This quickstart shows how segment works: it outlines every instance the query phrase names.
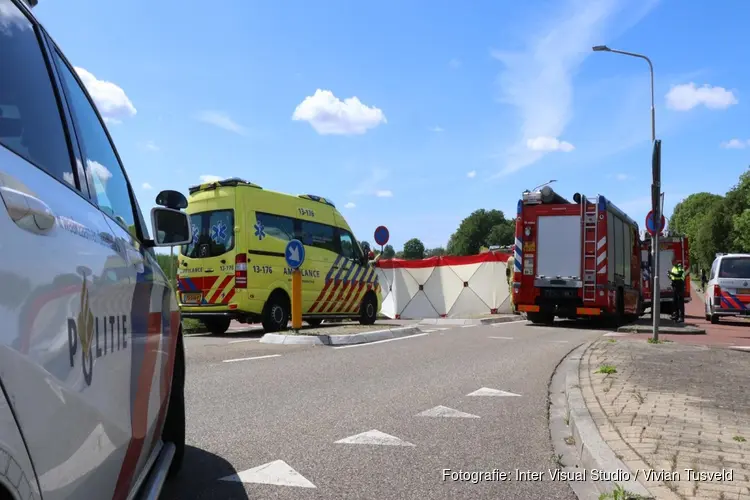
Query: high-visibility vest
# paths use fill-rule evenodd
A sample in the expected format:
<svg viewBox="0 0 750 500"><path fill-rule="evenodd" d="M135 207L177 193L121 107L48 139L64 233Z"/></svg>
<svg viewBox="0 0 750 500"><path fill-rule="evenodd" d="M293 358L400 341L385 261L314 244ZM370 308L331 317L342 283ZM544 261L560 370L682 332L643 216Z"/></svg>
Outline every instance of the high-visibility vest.
<svg viewBox="0 0 750 500"><path fill-rule="evenodd" d="M685 279L685 273L684 269L681 269L676 266L673 266L669 273L669 276L672 281L684 281Z"/></svg>

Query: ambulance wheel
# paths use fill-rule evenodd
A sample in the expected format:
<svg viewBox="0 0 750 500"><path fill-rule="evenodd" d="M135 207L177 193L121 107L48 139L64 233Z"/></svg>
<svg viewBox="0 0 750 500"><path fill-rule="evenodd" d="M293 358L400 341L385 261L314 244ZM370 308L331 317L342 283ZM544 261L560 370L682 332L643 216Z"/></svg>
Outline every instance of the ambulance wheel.
<svg viewBox="0 0 750 500"><path fill-rule="evenodd" d="M266 333L269 333L286 330L287 329L290 316L290 302L288 297L283 291L277 290L270 296L265 305L262 316L262 325Z"/></svg>
<svg viewBox="0 0 750 500"><path fill-rule="evenodd" d="M318 327L322 324L323 320L324 319L309 319L305 321L314 328Z"/></svg>
<svg viewBox="0 0 750 500"><path fill-rule="evenodd" d="M377 318L377 302L376 298L373 293L368 293L364 298L361 305L360 310L360 316L359 320L360 324L365 325L370 325L374 324Z"/></svg>
<svg viewBox="0 0 750 500"><path fill-rule="evenodd" d="M174 444L175 448L175 453L170 466L167 477L171 478L178 474L182 466L185 450L185 424L186 426L184 392L185 370L184 351L182 333L180 332L177 342L176 348L171 390L162 435L162 441Z"/></svg>
<svg viewBox="0 0 750 500"><path fill-rule="evenodd" d="M221 335L225 333L228 329L230 325L231 319L222 317L215 317L203 320L206 327L212 335Z"/></svg>

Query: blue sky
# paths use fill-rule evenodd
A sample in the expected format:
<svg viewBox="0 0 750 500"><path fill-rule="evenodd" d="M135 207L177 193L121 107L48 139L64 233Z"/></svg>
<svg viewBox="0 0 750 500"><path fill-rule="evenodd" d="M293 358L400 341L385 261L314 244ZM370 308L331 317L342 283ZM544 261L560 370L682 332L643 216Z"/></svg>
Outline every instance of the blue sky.
<svg viewBox="0 0 750 500"><path fill-rule="evenodd" d="M750 2L727 0L720 9L707 2L668 0L576 0L455 2L444 0L362 2L348 0L263 2L247 0L225 0L218 9L203 1L149 2L141 0L42 0L34 11L74 65L85 70L85 81L105 116L145 212L160 189L186 190L203 176L240 177L277 191L318 194L333 199L360 239L372 241L373 228L385 223L398 250L408 238L419 237L427 247L442 246L463 218L477 208L500 209L512 217L520 191L556 178L555 190L571 199L574 192L605 195L640 223L649 209L650 162L651 158L648 67L645 61L620 55L591 52L591 45L606 44L613 48L646 54L654 61L657 137L663 139L663 185L667 215L682 197L703 190L724 194L750 163L750 106L747 96L750 68L745 62L749 38Z"/></svg>

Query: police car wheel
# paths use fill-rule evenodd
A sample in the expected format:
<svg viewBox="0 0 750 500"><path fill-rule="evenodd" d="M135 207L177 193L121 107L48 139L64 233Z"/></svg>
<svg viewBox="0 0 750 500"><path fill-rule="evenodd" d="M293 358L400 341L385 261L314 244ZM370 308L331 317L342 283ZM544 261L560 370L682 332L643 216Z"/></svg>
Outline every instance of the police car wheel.
<svg viewBox="0 0 750 500"><path fill-rule="evenodd" d="M363 325L370 325L374 324L377 318L377 301L373 294L367 294L363 300L360 309L360 317L359 322Z"/></svg>
<svg viewBox="0 0 750 500"><path fill-rule="evenodd" d="M286 295L280 292L275 292L268 299L264 308L263 315L262 324L265 332L268 333L285 330L288 325L290 315L289 312L290 306Z"/></svg>
<svg viewBox="0 0 750 500"><path fill-rule="evenodd" d="M172 384L162 436L163 442L171 442L175 447L175 453L168 472L168 478L174 477L180 470L182 466L185 450L185 406L184 391L185 369L183 339L180 333L176 348L174 370L172 380Z"/></svg>

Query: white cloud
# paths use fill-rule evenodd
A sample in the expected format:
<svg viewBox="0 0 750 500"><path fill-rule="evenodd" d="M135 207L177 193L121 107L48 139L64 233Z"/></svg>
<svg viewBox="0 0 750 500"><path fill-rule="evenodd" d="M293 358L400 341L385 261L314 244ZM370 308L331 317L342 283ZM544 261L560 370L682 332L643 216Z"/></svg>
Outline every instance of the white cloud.
<svg viewBox="0 0 750 500"><path fill-rule="evenodd" d="M351 97L340 101L330 90L317 89L314 95L306 97L296 108L291 119L295 121L307 121L320 135L357 135L366 133L370 129L374 128L383 123L387 123L386 117L381 109L374 107L369 107L364 104L356 97Z"/></svg>
<svg viewBox="0 0 750 500"><path fill-rule="evenodd" d="M743 149L750 146L750 140L731 139L731 140L722 143L721 146L722 148L731 149Z"/></svg>
<svg viewBox="0 0 750 500"><path fill-rule="evenodd" d="M733 92L721 87L716 87L706 84L698 88L695 83L691 83L672 86L666 96L667 107L677 111L687 111L703 104L707 109L722 110L739 103Z"/></svg>
<svg viewBox="0 0 750 500"><path fill-rule="evenodd" d="M550 137L535 137L537 138L528 139L526 144L528 149L533 151L550 152L556 151L569 152L573 151L574 147L571 143L565 141L561 141L556 138Z"/></svg>
<svg viewBox="0 0 750 500"><path fill-rule="evenodd" d="M393 194L391 190L379 190L377 191L376 192L376 196L379 197L393 197Z"/></svg>
<svg viewBox="0 0 750 500"><path fill-rule="evenodd" d="M492 56L504 64L504 69L499 77L500 101L516 108L521 120L520 137L503 155L505 165L499 175L509 174L529 166L541 159L547 152L528 148L527 141L541 137L556 138L561 136L572 117L573 88L572 80L582 62L593 53L591 47L616 37L645 16L655 4L655 0L632 2L625 0L604 0L592 2L576 0L567 0L550 4L557 14L543 18L541 27L524 27L521 32L530 33L524 50L513 53L505 51L492 51Z"/></svg>
<svg viewBox="0 0 750 500"><path fill-rule="evenodd" d="M628 179L629 177L628 175L621 173L616 175L616 179L619 181L623 181Z"/></svg>
<svg viewBox="0 0 750 500"><path fill-rule="evenodd" d="M153 189L152 184L151 186L148 182L144 182L142 185L142 189L146 190L150 190Z"/></svg>
<svg viewBox="0 0 750 500"><path fill-rule="evenodd" d="M247 131L244 127L233 120L230 116L223 112L217 111L212 111L204 111L199 114L197 118L200 121L240 135L246 135Z"/></svg>
<svg viewBox="0 0 750 500"><path fill-rule="evenodd" d="M223 177L218 176L214 175L200 175L200 179L202 183L206 183L217 182L223 180Z"/></svg>
<svg viewBox="0 0 750 500"><path fill-rule="evenodd" d="M457 68L461 67L462 63L459 59L455 58L454 58L450 60L449 63L450 68L455 69L459 69Z"/></svg>
<svg viewBox="0 0 750 500"><path fill-rule="evenodd" d="M115 124L120 123L123 118L128 118L136 115L136 109L122 88L111 82L97 79L93 74L81 67L75 67L75 70L94 101L100 113L106 122Z"/></svg>
<svg viewBox="0 0 750 500"><path fill-rule="evenodd" d="M363 179L355 189L351 193L352 196L369 195L375 195L379 188L380 183L388 177L388 171L380 168L376 168L371 171L369 176Z"/></svg>
<svg viewBox="0 0 750 500"><path fill-rule="evenodd" d="M159 151L159 147L152 141L147 141L144 146L147 150L152 151Z"/></svg>
<svg viewBox="0 0 750 500"><path fill-rule="evenodd" d="M470 178L474 178L476 175L476 171L474 170L467 172L467 177Z"/></svg>
<svg viewBox="0 0 750 500"><path fill-rule="evenodd" d="M431 127L429 130L433 132L438 133L444 132L444 130L442 127L438 126L433 126L435 127Z"/></svg>
<svg viewBox="0 0 750 500"><path fill-rule="evenodd" d="M6 2L0 3L0 31L10 36L12 36L11 24L15 25L16 28L21 30L32 29L32 26L22 12L13 5Z"/></svg>
<svg viewBox="0 0 750 500"><path fill-rule="evenodd" d="M356 204L352 202L349 202L344 205L344 208L351 209L356 207Z"/></svg>

